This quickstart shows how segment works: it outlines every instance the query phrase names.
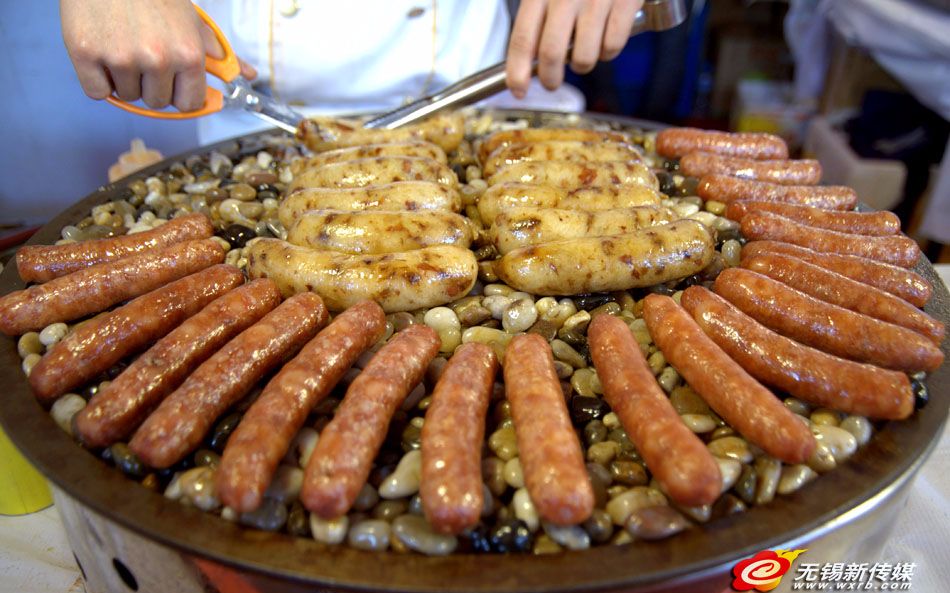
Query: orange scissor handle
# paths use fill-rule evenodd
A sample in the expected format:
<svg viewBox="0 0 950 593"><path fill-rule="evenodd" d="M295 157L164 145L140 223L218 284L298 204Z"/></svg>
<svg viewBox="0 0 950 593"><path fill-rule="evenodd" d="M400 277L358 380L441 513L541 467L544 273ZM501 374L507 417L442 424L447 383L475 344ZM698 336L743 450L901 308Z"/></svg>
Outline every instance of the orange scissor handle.
<svg viewBox="0 0 950 593"><path fill-rule="evenodd" d="M230 82L240 76L241 67L238 59L230 44L218 26L205 11L196 5L192 5L202 22L210 28L214 34L215 38L224 51L224 57L219 59L209 56L205 56L205 71L225 82ZM155 118L178 120L195 118L220 111L224 105L223 94L218 90L209 86L206 90L205 104L197 110L185 112L171 111L162 111L138 106L120 99L113 95L106 98L107 102L126 111L139 115Z"/></svg>

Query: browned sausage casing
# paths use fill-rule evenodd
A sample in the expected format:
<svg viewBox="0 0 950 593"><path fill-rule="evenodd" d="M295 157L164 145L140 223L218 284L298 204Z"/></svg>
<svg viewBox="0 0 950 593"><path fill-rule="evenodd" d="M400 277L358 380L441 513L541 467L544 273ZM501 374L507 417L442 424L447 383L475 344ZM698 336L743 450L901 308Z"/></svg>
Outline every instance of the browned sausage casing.
<svg viewBox="0 0 950 593"><path fill-rule="evenodd" d="M742 312L721 297L700 286L693 286L684 291L681 302L683 306L712 340L754 377L814 405L878 419L904 419L913 412L913 394L908 376L903 373L840 358L803 345L770 330Z"/></svg>
<svg viewBox="0 0 950 593"><path fill-rule="evenodd" d="M421 380L429 363L437 354L441 344L438 334L428 326L413 325L395 334L376 354L352 383L331 421L324 429L307 466L300 500L307 509L321 517L329 519L344 515L351 507L370 472L375 457L384 440L393 414L408 394Z"/></svg>
<svg viewBox="0 0 950 593"><path fill-rule="evenodd" d="M332 163L358 159L388 156L404 156L428 158L439 161L443 164L447 163L447 158L443 150L437 145L424 141L404 141L406 142L379 143L348 147L323 152L308 158L299 159L291 163L291 170L295 175L309 169Z"/></svg>
<svg viewBox="0 0 950 593"><path fill-rule="evenodd" d="M629 137L623 133L585 129L563 128L537 128L533 129L507 130L496 132L484 139L479 147L479 161L485 164L490 154L502 147L520 144L530 144L538 142L551 141L615 142L629 143Z"/></svg>
<svg viewBox="0 0 950 593"><path fill-rule="evenodd" d="M682 505L695 506L714 503L721 492L722 480L718 465L703 443L684 423L658 385L639 346L625 322L618 317L602 314L594 317L588 329L590 353L604 389L604 398L617 416L650 470L673 500Z"/></svg>
<svg viewBox="0 0 950 593"><path fill-rule="evenodd" d="M789 255L775 254L763 254L742 260L742 266L767 276L821 300L844 308L911 329L926 336L939 345L945 336L944 324L921 311L906 301L877 288L860 283L842 275Z"/></svg>
<svg viewBox="0 0 950 593"><path fill-rule="evenodd" d="M224 294L182 323L135 360L107 387L99 391L77 415L75 427L82 442L91 447L105 447L129 436L160 401L177 387L199 365L229 340L255 322L280 303L280 294L275 284L268 280L257 280Z"/></svg>
<svg viewBox="0 0 950 593"><path fill-rule="evenodd" d="M568 160L582 162L641 160L641 154L630 144L608 141L596 142L586 141L551 140L527 144L518 144L502 147L492 153L483 165L483 176L490 177L497 171L515 162L534 161Z"/></svg>
<svg viewBox="0 0 950 593"><path fill-rule="evenodd" d="M305 293L290 298L268 313L259 321L234 338L197 368L178 389L168 396L137 430L129 444L132 451L146 464L155 468L164 468L173 465L198 446L217 418L249 391L262 377L308 341L327 321L327 311L318 295Z"/></svg>
<svg viewBox="0 0 950 593"><path fill-rule="evenodd" d="M905 235L897 236L875 237L840 232L808 226L782 216L766 212L752 212L745 216L740 223L743 236L750 240L765 240L785 242L810 248L817 251L859 256L907 268L913 267L920 258L921 252L918 243Z"/></svg>
<svg viewBox="0 0 950 593"><path fill-rule="evenodd" d="M213 235L214 229L208 217L202 214L190 214L176 218L149 231L62 245L28 245L19 249L16 255L17 270L24 282L42 283L98 263L112 261L134 254L147 252L184 241L207 238Z"/></svg>
<svg viewBox="0 0 950 593"><path fill-rule="evenodd" d="M810 457L817 444L808 426L802 422L776 397L753 378L706 335L687 312L670 297L652 294L644 300L644 317L651 336L666 358L677 370L691 387L707 402L714 411L736 429L740 434L772 456L787 463L803 463Z"/></svg>
<svg viewBox="0 0 950 593"><path fill-rule="evenodd" d="M871 212L842 212L807 206L774 202L750 200L739 200L729 203L725 215L732 220L740 221L747 215L754 212L768 212L788 218L809 226L847 233L874 236L886 236L901 233L900 220L894 213L885 211Z"/></svg>
<svg viewBox="0 0 950 593"><path fill-rule="evenodd" d="M519 183L549 185L570 191L585 188L600 186L644 186L655 190L659 187L657 179L649 167L638 161L582 162L562 160L560 161L527 161L514 163L496 172L487 182L491 185L514 182Z"/></svg>
<svg viewBox="0 0 950 593"><path fill-rule="evenodd" d="M308 188L345 188L362 187L406 181L430 181L449 188L457 188L458 180L453 170L436 160L427 158L398 156L384 156L337 162L306 170L297 175L288 187L288 193Z"/></svg>
<svg viewBox="0 0 950 593"><path fill-rule="evenodd" d="M837 356L905 372L932 371L943 362L943 353L931 340L912 330L889 323L824 302L763 275L742 268L730 268L720 273L714 284L715 292L761 323L787 337Z"/></svg>
<svg viewBox="0 0 950 593"><path fill-rule="evenodd" d="M100 312L117 303L141 295L182 277L223 261L225 253L220 244L211 238L174 244L156 251L148 251L113 261L94 265L52 280L46 283L10 293L0 299L0 331L8 335L18 335L34 330L39 330L52 323L69 321Z"/></svg>
<svg viewBox="0 0 950 593"><path fill-rule="evenodd" d="M258 508L278 466L313 407L328 394L360 355L382 337L385 326L385 313L374 301L364 301L344 311L314 338L269 382L228 440L216 477L218 495L223 503L243 513Z"/></svg>
<svg viewBox="0 0 950 593"><path fill-rule="evenodd" d="M725 203L745 199L796 204L835 210L851 210L857 205L857 194L851 187L843 186L785 185L739 178L728 175L706 175L701 178L697 187L697 194L705 200L713 200Z"/></svg>
<svg viewBox="0 0 950 593"><path fill-rule="evenodd" d="M421 435L422 464L420 494L426 518L435 530L445 533L458 533L477 524L483 508L483 488L481 468L481 452L484 441L485 419L498 365L494 351L486 345L472 342L463 345L457 349L445 367L432 394L431 404L427 411Z"/></svg>
<svg viewBox="0 0 950 593"><path fill-rule="evenodd" d="M742 260L764 253L778 253L791 255L870 286L874 286L901 298L918 307L923 307L929 300L932 294L932 286L927 280L915 272L896 266L879 262L862 257L819 252L793 244L774 241L752 241L742 247Z"/></svg>
<svg viewBox="0 0 950 593"><path fill-rule="evenodd" d="M567 525L580 523L591 515L594 504L593 492L586 470L580 445L573 429L555 368L552 351L546 340L538 334L522 334L514 337L506 348L503 367L506 396L510 403L526 488L541 517L554 524Z"/></svg>
<svg viewBox="0 0 950 593"><path fill-rule="evenodd" d="M303 142L312 150L318 152L344 147L359 146L370 144L423 140L434 143L447 152L456 151L464 137L464 116L457 112L434 115L421 122L403 126L394 130L365 128L357 121L326 117L316 117L302 121L297 132L297 139Z"/></svg>
<svg viewBox="0 0 950 593"><path fill-rule="evenodd" d="M784 140L776 135L761 133L732 133L685 127L663 129L656 135L656 151L662 156L669 158L678 158L690 153L699 151L737 157L757 159L788 159L788 149Z"/></svg>
<svg viewBox="0 0 950 593"><path fill-rule="evenodd" d="M809 159L801 160L757 160L726 156L703 152L694 152L681 157L680 168L684 175L698 177L709 175L729 175L740 178L777 183L787 185L815 185L820 182L822 173L821 165L818 161Z"/></svg>
<svg viewBox="0 0 950 593"><path fill-rule="evenodd" d="M44 403L51 403L54 398L88 382L127 356L140 351L167 333L215 299L244 282L244 275L234 266L218 265L170 283L135 299L120 308L82 324L47 352L31 371L29 381L38 399Z"/></svg>

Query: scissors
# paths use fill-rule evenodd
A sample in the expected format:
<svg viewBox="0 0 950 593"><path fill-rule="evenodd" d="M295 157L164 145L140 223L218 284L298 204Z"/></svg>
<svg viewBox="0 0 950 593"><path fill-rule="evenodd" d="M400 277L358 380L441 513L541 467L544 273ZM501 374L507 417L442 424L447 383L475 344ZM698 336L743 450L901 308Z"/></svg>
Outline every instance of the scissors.
<svg viewBox="0 0 950 593"><path fill-rule="evenodd" d="M124 110L135 114L154 118L175 120L190 119L218 112L225 108L243 109L280 128L294 134L304 117L286 105L254 90L249 81L240 75L241 67L237 56L227 39L218 26L208 14L197 5L193 5L201 20L212 30L217 41L223 49L225 56L219 59L209 56L205 56L205 68L208 73L222 81L224 88L223 92L211 86L206 87L205 104L197 110L185 112L155 110L125 102L113 95L105 99L110 103Z"/></svg>

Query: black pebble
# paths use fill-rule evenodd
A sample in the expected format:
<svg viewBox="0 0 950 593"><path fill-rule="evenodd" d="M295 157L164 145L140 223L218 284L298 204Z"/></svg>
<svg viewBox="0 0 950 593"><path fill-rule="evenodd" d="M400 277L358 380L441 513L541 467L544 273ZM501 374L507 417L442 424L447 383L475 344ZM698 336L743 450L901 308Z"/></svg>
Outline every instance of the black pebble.
<svg viewBox="0 0 950 593"><path fill-rule="evenodd" d="M262 201L266 199L270 198L277 199L278 193L273 191L267 190L263 190L258 192L257 197L258 200Z"/></svg>
<svg viewBox="0 0 950 593"><path fill-rule="evenodd" d="M488 553L492 551L491 541L490 540L488 527L483 524L479 523L476 527L472 528L465 536L466 539L472 551L480 553Z"/></svg>
<svg viewBox="0 0 950 593"><path fill-rule="evenodd" d="M211 449L219 454L223 452L225 446L231 434L235 429L242 418L241 414L234 413L227 416L217 424L212 434L209 444Z"/></svg>
<svg viewBox="0 0 950 593"><path fill-rule="evenodd" d="M489 535L491 547L494 551L501 553L517 552L517 553L530 551L533 543L533 538L531 533L527 526L523 521L516 519L509 519L495 525L492 529Z"/></svg>
<svg viewBox="0 0 950 593"><path fill-rule="evenodd" d="M139 458L132 452L126 444L122 443L116 443L110 447L112 459L118 469L128 476L139 479L143 478L146 474L146 468Z"/></svg>
<svg viewBox="0 0 950 593"><path fill-rule="evenodd" d="M615 298L609 294L605 293L596 293L594 294L580 295L573 298L575 305L580 309L590 311L609 302L614 302Z"/></svg>
<svg viewBox="0 0 950 593"><path fill-rule="evenodd" d="M247 242L257 236L255 230L245 226L237 224L234 224L227 227L218 234L231 245L231 247L236 249L243 248Z"/></svg>
<svg viewBox="0 0 950 593"><path fill-rule="evenodd" d="M607 413L608 407L604 401L597 398L579 395L574 395L571 400L570 408L571 412L571 418L574 424L583 426L592 420L599 419Z"/></svg>
<svg viewBox="0 0 950 593"><path fill-rule="evenodd" d="M271 197L276 198L280 194L280 190L275 185L267 183L257 185L256 189L258 193L257 197L260 201L267 197ZM269 192L274 195L261 195L261 192Z"/></svg>
<svg viewBox="0 0 950 593"><path fill-rule="evenodd" d="M918 379L912 379L911 383L915 401L915 408L919 410L924 408L929 401L929 392L926 384L922 381Z"/></svg>
<svg viewBox="0 0 950 593"><path fill-rule="evenodd" d="M659 191L667 195L675 195L677 190L672 178L671 174L665 171L654 171L659 183Z"/></svg>
<svg viewBox="0 0 950 593"><path fill-rule="evenodd" d="M678 172L680 168L680 164L679 160L673 159L666 159L663 164L665 170L671 172Z"/></svg>

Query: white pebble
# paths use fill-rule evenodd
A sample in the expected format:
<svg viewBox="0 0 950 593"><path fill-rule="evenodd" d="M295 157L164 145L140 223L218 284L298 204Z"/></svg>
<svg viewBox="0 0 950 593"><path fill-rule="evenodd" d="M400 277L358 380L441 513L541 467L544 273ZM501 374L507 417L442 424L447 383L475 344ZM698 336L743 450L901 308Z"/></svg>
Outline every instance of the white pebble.
<svg viewBox="0 0 950 593"><path fill-rule="evenodd" d="M461 343L461 323L456 313L451 309L447 307L434 307L425 313L423 320L425 324L430 327L438 333L441 341L440 352L447 353L454 352L455 348Z"/></svg>
<svg viewBox="0 0 950 593"><path fill-rule="evenodd" d="M738 460L719 457L713 457L719 466L722 481L721 492L724 493L733 487L740 477L742 470L742 465Z"/></svg>
<svg viewBox="0 0 950 593"><path fill-rule="evenodd" d="M524 478L520 458L514 457L506 462L504 470L504 474L505 480L512 488L519 489L524 487Z"/></svg>
<svg viewBox="0 0 950 593"><path fill-rule="evenodd" d="M541 524L545 532L552 540L564 547L571 550L583 550L590 548L590 539L589 534L579 525L563 526L555 525L546 521Z"/></svg>
<svg viewBox="0 0 950 593"><path fill-rule="evenodd" d="M299 431L294 440L293 449L297 453L298 464L301 468L305 468L317 444L319 438L319 434L313 427L304 427Z"/></svg>
<svg viewBox="0 0 950 593"><path fill-rule="evenodd" d="M57 343L64 337L68 331L68 326L64 323L60 322L47 325L39 334L39 341L48 348Z"/></svg>
<svg viewBox="0 0 950 593"><path fill-rule="evenodd" d="M836 464L841 463L852 456L856 450L858 445L857 441L853 434L843 429L836 426L824 425L817 425L812 427L812 431L815 436L816 440L825 444L834 458Z"/></svg>
<svg viewBox="0 0 950 593"><path fill-rule="evenodd" d="M393 473L386 477L379 487L379 494L382 499L395 499L413 495L418 492L421 478L421 450L412 450L405 454L398 464Z"/></svg>
<svg viewBox="0 0 950 593"><path fill-rule="evenodd" d="M336 545L342 543L347 535L349 519L346 515L336 518L327 520L320 517L315 513L311 513L309 522L312 536L316 541L331 545Z"/></svg>
<svg viewBox="0 0 950 593"><path fill-rule="evenodd" d="M537 530L540 524L539 516L536 508L526 488L522 487L515 491L512 500L512 505L516 518L524 522L532 532Z"/></svg>
<svg viewBox="0 0 950 593"><path fill-rule="evenodd" d="M34 366L39 362L41 358L39 354L28 354L23 360L21 364L21 368L26 376L30 375Z"/></svg>
<svg viewBox="0 0 950 593"><path fill-rule="evenodd" d="M658 489L642 486L635 486L611 499L606 506L607 511L616 525L625 525L631 514L637 509L668 504L666 497Z"/></svg>
<svg viewBox="0 0 950 593"><path fill-rule="evenodd" d="M370 551L384 551L389 547L391 528L389 521L374 519L370 519L361 521L353 526L349 531L348 538L348 544L352 547L363 550Z"/></svg>
<svg viewBox="0 0 950 593"><path fill-rule="evenodd" d="M67 433L72 435L72 420L76 413L85 408L86 402L80 395L70 393L62 396L55 401L51 408L50 413L54 421Z"/></svg>
<svg viewBox="0 0 950 593"><path fill-rule="evenodd" d="M511 304L513 302L511 298L503 295L491 295L484 298L482 302L483 306L491 312L493 319L502 320L505 311Z"/></svg>
<svg viewBox="0 0 950 593"><path fill-rule="evenodd" d="M529 299L523 298L515 301L505 309L502 319L502 324L505 331L512 334L526 331L529 328L536 322L538 315L534 303Z"/></svg>
<svg viewBox="0 0 950 593"><path fill-rule="evenodd" d="M840 424L839 428L847 431L854 436L858 447L865 445L871 438L873 431L873 427L868 419L863 416L847 416Z"/></svg>
<svg viewBox="0 0 950 593"><path fill-rule="evenodd" d="M704 211L699 211L689 215L689 219L695 220L699 222L708 227L712 227L718 217L710 212Z"/></svg>
<svg viewBox="0 0 950 593"><path fill-rule="evenodd" d="M677 216L681 218L685 218L691 216L699 211L699 206L688 202L679 202L672 206L672 209Z"/></svg>
<svg viewBox="0 0 950 593"><path fill-rule="evenodd" d="M392 524L393 534L410 549L429 555L447 555L452 553L457 546L457 539L451 535L436 533L424 518L416 515L407 514L397 517Z"/></svg>

